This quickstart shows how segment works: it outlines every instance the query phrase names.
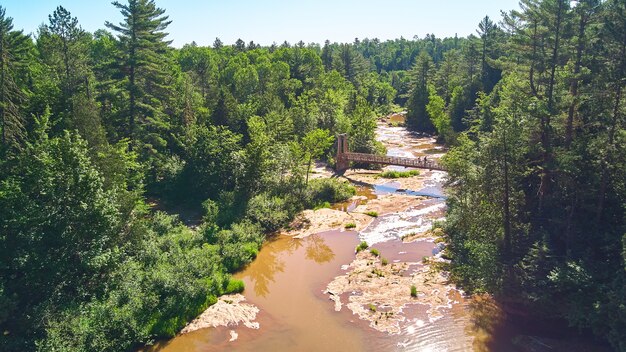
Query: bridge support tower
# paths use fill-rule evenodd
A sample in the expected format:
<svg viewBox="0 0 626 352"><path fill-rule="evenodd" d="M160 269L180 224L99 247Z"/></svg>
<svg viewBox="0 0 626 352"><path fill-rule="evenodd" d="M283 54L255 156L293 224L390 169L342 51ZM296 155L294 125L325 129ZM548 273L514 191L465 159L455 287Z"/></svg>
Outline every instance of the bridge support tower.
<svg viewBox="0 0 626 352"><path fill-rule="evenodd" d="M348 153L348 143L346 134L338 134L337 137L337 146L336 165L336 169L335 167L337 173L342 173L349 168L349 161L344 153Z"/></svg>

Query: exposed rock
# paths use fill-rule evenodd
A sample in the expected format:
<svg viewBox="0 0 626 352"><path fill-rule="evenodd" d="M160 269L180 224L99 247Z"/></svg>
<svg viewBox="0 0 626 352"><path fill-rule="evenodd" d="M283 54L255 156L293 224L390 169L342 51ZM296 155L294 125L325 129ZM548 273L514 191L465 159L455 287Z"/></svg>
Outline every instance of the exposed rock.
<svg viewBox="0 0 626 352"><path fill-rule="evenodd" d="M208 308L198 317L181 330L181 334L187 333L201 329L210 327L227 326L238 326L240 323L249 328L255 329L259 329L259 323L254 321L260 309L250 303L244 303L245 297L240 294L229 295L221 296L216 303ZM231 341L238 338L231 333Z"/></svg>
<svg viewBox="0 0 626 352"><path fill-rule="evenodd" d="M452 301L448 296L450 291L454 289L449 283L445 275L435 270L429 264L400 262L382 265L381 260L367 251L361 251L350 265L346 274L336 278L327 287L325 293L329 294L329 298L335 302L335 310L340 311L345 303L347 308L364 320L370 321L370 326L377 330L389 333L400 333L401 329L400 323L406 320L402 310L409 305L418 304L426 306L430 323L443 316L443 311L451 307ZM411 286L415 286L417 290L417 297L411 297ZM342 302L342 295L348 295L348 302ZM409 271L409 277L402 274Z"/></svg>

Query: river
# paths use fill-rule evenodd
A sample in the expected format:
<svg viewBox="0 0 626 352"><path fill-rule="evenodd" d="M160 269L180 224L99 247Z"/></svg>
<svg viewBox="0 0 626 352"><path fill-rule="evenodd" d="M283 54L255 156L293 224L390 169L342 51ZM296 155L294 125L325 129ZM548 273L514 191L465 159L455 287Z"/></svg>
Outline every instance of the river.
<svg viewBox="0 0 626 352"><path fill-rule="evenodd" d="M337 229L300 238L284 235L276 236L264 245L255 261L234 277L244 281L246 301L260 309L256 319L258 329L246 327L242 325L201 329L158 344L155 349L162 351L392 351L541 351L549 349L523 349L511 342L520 333L518 328L504 322L504 314L489 297L465 298L461 292L445 281L445 273L432 273L425 258L435 258L440 261L439 253L444 244L437 244L429 231L433 222L445 218L445 195L442 189L446 173L423 170L419 176L393 181L378 180L372 172L349 171L345 177L357 183L360 196L326 211L359 213L372 209L379 210L380 216L367 222L359 232ZM402 127L395 127L387 120L379 123L376 137L387 146L389 155L438 158L446 151L431 138L414 135ZM364 252L355 256L355 248L360 241L365 241L380 252L379 258ZM359 278L359 264L380 274ZM418 286L420 294L412 298L407 290L412 283ZM524 344L531 347L544 342L532 340ZM391 288L403 285L395 295ZM433 282L424 287L421 283L429 280ZM383 266L381 257L390 263ZM341 310L335 301L330 298L340 301ZM416 240L406 243L407 238Z"/></svg>

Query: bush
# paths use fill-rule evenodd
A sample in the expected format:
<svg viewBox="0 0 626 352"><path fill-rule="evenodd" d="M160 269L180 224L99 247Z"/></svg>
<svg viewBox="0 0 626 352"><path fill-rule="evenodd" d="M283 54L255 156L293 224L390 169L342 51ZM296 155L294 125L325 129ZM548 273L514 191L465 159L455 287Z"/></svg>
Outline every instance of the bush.
<svg viewBox="0 0 626 352"><path fill-rule="evenodd" d="M262 193L249 200L246 212L246 217L256 223L260 224L265 232L273 232L288 224L291 219L291 215L288 210L288 206L285 201L285 200L279 197L269 195L268 193Z"/></svg>
<svg viewBox="0 0 626 352"><path fill-rule="evenodd" d="M365 213L367 215L373 217L378 217L378 213L375 211L369 211Z"/></svg>
<svg viewBox="0 0 626 352"><path fill-rule="evenodd" d="M406 234L401 237L401 240L406 240L411 237L417 235L417 233L415 232L411 232Z"/></svg>
<svg viewBox="0 0 626 352"><path fill-rule="evenodd" d="M356 223L351 222L351 223L344 224L346 225L344 227L347 229L351 229L356 228Z"/></svg>
<svg viewBox="0 0 626 352"><path fill-rule="evenodd" d="M326 201L326 202L319 204L313 208L313 210L317 210L326 208L330 208L331 207L330 203Z"/></svg>
<svg viewBox="0 0 626 352"><path fill-rule="evenodd" d="M375 305L373 304L369 304L369 310L374 313L378 310L377 309Z"/></svg>
<svg viewBox="0 0 626 352"><path fill-rule="evenodd" d="M240 293L244 291L244 284L242 280L232 279L230 279L226 288L224 293L227 294L236 293Z"/></svg>
<svg viewBox="0 0 626 352"><path fill-rule="evenodd" d="M381 263L383 266L389 265L387 264L389 263L387 258L382 258Z"/></svg>
<svg viewBox="0 0 626 352"><path fill-rule="evenodd" d="M357 253L368 248L368 246L367 242L363 241L356 247L356 251Z"/></svg>
<svg viewBox="0 0 626 352"><path fill-rule="evenodd" d="M417 289L415 285L412 285L410 289L410 293L411 297L417 297L418 293L417 294Z"/></svg>
<svg viewBox="0 0 626 352"><path fill-rule="evenodd" d="M388 170L383 172L379 175L379 177L391 179L404 178L406 178L419 175L419 171L417 170L402 171L392 170Z"/></svg>
<svg viewBox="0 0 626 352"><path fill-rule="evenodd" d="M370 251L371 254L377 257L381 254L380 253L377 249L373 248Z"/></svg>
<svg viewBox="0 0 626 352"><path fill-rule="evenodd" d="M311 180L307 186L306 195L304 202L306 207L312 208L325 202L334 203L344 201L350 198L356 194L356 189L348 182L341 181L336 179L314 179L316 180Z"/></svg>

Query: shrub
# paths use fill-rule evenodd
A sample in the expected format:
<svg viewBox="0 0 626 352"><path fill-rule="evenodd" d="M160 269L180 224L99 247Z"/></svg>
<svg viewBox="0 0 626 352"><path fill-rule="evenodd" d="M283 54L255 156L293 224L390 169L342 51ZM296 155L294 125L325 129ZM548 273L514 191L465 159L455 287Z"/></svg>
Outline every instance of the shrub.
<svg viewBox="0 0 626 352"><path fill-rule="evenodd" d="M418 233L414 232L410 232L412 233L408 233L402 236L401 238L403 241L408 239L409 238L416 235Z"/></svg>
<svg viewBox="0 0 626 352"><path fill-rule="evenodd" d="M368 246L367 242L363 241L356 247L356 251L357 253L368 248Z"/></svg>
<svg viewBox="0 0 626 352"><path fill-rule="evenodd" d="M370 303L369 306L369 310L374 313L378 310L377 309L375 305Z"/></svg>
<svg viewBox="0 0 626 352"><path fill-rule="evenodd" d="M378 217L378 213L375 211L369 211L365 213L367 215L373 217Z"/></svg>
<svg viewBox="0 0 626 352"><path fill-rule="evenodd" d="M262 193L249 200L246 212L246 217L262 226L265 232L273 232L279 229L289 223L291 217L288 211L288 207L284 199L274 196L272 196L267 193Z"/></svg>
<svg viewBox="0 0 626 352"><path fill-rule="evenodd" d="M306 207L310 208L325 202L334 203L344 201L350 198L356 194L356 189L348 182L341 181L336 179L314 179L316 180L311 180L307 186L306 194L304 202Z"/></svg>
<svg viewBox="0 0 626 352"><path fill-rule="evenodd" d="M317 210L326 208L330 208L331 206L329 202L325 201L325 202L319 204L314 207L313 210Z"/></svg>
<svg viewBox="0 0 626 352"><path fill-rule="evenodd" d="M379 250L378 250L374 248L373 247L370 251L371 254L377 257L381 254L380 253Z"/></svg>
<svg viewBox="0 0 626 352"><path fill-rule="evenodd" d="M385 276L384 272L380 271L382 270L377 269L373 269L372 271L372 275L373 274L379 277L383 277Z"/></svg>
<svg viewBox="0 0 626 352"><path fill-rule="evenodd" d="M240 293L244 291L244 284L242 280L232 279L230 279L227 286L225 290L225 294L238 293Z"/></svg>
<svg viewBox="0 0 626 352"><path fill-rule="evenodd" d="M389 265L388 264L388 259L386 258L382 258L381 263L383 266Z"/></svg>
<svg viewBox="0 0 626 352"><path fill-rule="evenodd" d="M356 223L351 222L351 223L344 224L346 225L344 227L347 229L351 229L356 228Z"/></svg>
<svg viewBox="0 0 626 352"><path fill-rule="evenodd" d="M417 289L415 285L412 285L410 289L410 293L411 297L417 297L418 293L417 294Z"/></svg>
<svg viewBox="0 0 626 352"><path fill-rule="evenodd" d="M419 171L417 170L402 171L392 170L388 170L383 172L379 175L379 177L391 179L404 178L406 178L419 175Z"/></svg>

